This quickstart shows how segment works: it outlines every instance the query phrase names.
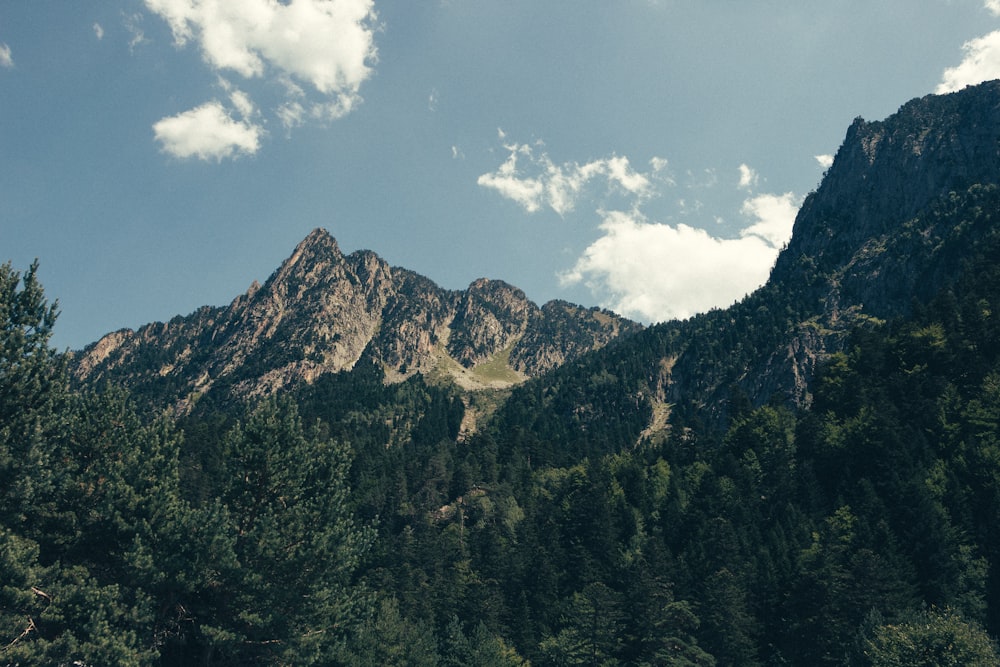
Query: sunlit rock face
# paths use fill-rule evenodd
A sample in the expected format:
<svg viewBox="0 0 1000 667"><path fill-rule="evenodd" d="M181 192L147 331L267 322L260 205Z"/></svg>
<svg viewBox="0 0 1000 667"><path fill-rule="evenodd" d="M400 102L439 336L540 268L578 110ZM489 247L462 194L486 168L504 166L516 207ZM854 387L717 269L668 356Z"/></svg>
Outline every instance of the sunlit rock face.
<svg viewBox="0 0 1000 667"><path fill-rule="evenodd" d="M399 381L419 372L472 377L467 371L487 362L507 369L502 379L484 380L482 385L507 385L539 374L643 327L606 311L556 301L539 308L519 289L498 280L478 279L465 290L446 290L414 272L391 266L372 251L358 251L345 256L326 229L311 232L263 285L255 283L226 308L204 308L186 317L112 333L73 356L75 377L86 384L113 379L183 410L195 399L214 388L234 397L268 394L297 382L310 382L321 374L349 370L363 359L381 365L389 381Z"/></svg>

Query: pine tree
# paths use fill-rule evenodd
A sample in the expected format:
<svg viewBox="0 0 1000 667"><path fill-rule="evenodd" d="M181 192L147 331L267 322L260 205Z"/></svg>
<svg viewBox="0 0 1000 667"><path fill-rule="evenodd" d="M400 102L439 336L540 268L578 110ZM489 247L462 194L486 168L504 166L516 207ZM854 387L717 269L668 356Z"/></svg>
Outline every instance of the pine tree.
<svg viewBox="0 0 1000 667"><path fill-rule="evenodd" d="M596 582L586 586L582 591L574 594L570 600L564 628L556 636L545 639L540 647L547 660L547 664L560 665L588 665L593 667L616 664L618 652L622 644L622 613L620 595L601 582Z"/></svg>
<svg viewBox="0 0 1000 667"><path fill-rule="evenodd" d="M148 664L158 656L152 598L130 573L128 552L139 535L148 535L152 517L149 504L156 502L155 480L170 470L154 446L140 455L143 430L119 403L86 400L69 393L64 359L47 346L56 317L56 305L48 305L36 277L37 263L22 277L7 265L0 266L0 583L0 655L7 664Z"/></svg>
<svg viewBox="0 0 1000 667"><path fill-rule="evenodd" d="M54 440L65 433L65 424L60 418L68 393L64 359L48 346L57 314L57 304L48 305L37 276L37 261L22 275L12 269L8 262L0 266L0 524L19 530L27 527L29 516L34 518L45 511L54 488L50 465Z"/></svg>
<svg viewBox="0 0 1000 667"><path fill-rule="evenodd" d="M254 661L296 665L326 663L341 649L345 637L369 608L370 598L352 580L361 559L372 542L372 530L355 525L348 502L347 475L351 452L346 445L305 433L294 404L287 400L267 399L226 436L226 480L221 499L227 511L234 536L235 566L222 573L215 601L216 611L201 628L203 637L218 664L243 664Z"/></svg>

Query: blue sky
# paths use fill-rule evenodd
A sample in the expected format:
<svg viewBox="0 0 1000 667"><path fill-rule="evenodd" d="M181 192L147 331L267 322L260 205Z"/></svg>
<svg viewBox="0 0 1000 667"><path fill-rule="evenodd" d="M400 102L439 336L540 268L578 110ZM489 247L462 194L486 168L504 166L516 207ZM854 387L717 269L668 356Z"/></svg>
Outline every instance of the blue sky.
<svg viewBox="0 0 1000 667"><path fill-rule="evenodd" d="M607 307L647 323L728 305L763 282L803 196L816 187L853 118L882 119L909 99L1000 76L1000 0L898 0L822 3L624 0L115 0L98 3L36 0L0 3L0 258L21 271L38 257L43 285L62 310L53 344L77 349L113 330L190 313L201 305L225 305L256 280L263 281L314 227L328 228L346 252L365 248L456 290L483 276L519 285L538 304L554 298Z"/></svg>

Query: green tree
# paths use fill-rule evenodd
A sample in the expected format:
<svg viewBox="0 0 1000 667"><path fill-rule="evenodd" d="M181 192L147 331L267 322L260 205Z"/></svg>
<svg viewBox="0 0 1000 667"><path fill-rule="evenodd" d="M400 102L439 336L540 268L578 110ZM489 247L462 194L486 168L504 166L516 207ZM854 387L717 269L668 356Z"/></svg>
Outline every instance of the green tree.
<svg viewBox="0 0 1000 667"><path fill-rule="evenodd" d="M400 614L396 599L382 599L374 611L349 638L347 647L337 662L358 667L377 665L388 667L435 667L441 663L432 626L422 620L410 620Z"/></svg>
<svg viewBox="0 0 1000 667"><path fill-rule="evenodd" d="M787 409L764 406L745 415L735 422L726 434L725 443L736 457L742 460L751 471L751 475L758 487L754 491L757 496L786 495L791 485L796 464L794 435L795 427L795 416Z"/></svg>
<svg viewBox="0 0 1000 667"><path fill-rule="evenodd" d="M57 304L49 305L37 277L37 261L22 275L12 269L8 262L0 266L0 523L16 529L27 528L41 515L51 512L53 442L65 433L65 422L60 418L68 396L65 360L48 346L57 314Z"/></svg>
<svg viewBox="0 0 1000 667"><path fill-rule="evenodd" d="M528 664L503 638L491 632L481 621L471 633L466 633L457 616L453 616L446 629L444 657L442 664L447 667L522 667Z"/></svg>
<svg viewBox="0 0 1000 667"><path fill-rule="evenodd" d="M572 596L564 628L555 636L544 639L540 647L550 665L589 665L593 667L617 664L617 654L622 644L622 615L620 595L601 582L596 582L588 585L581 591Z"/></svg>
<svg viewBox="0 0 1000 667"><path fill-rule="evenodd" d="M137 599L117 583L101 584L84 566L38 565L37 544L3 531L0 535L0 615L0 659L4 664L57 665L83 664L136 666L151 664L159 654L143 631L152 615L148 598Z"/></svg>
<svg viewBox="0 0 1000 667"><path fill-rule="evenodd" d="M237 424L225 439L227 469L222 497L235 537L233 548L237 565L223 572L214 602L218 611L201 626L202 639L211 647L211 658L221 664L245 664L253 661L280 664L311 664L328 662L342 647L344 639L370 607L370 597L354 583L354 575L373 538L371 529L356 525L350 510L347 476L351 453L347 445L306 433L292 401L268 399L253 410L245 424Z"/></svg>
<svg viewBox="0 0 1000 667"><path fill-rule="evenodd" d="M700 624L700 620L694 612L692 604L686 600L676 600L671 585L665 581L640 557L627 570L628 582L624 607L625 613L624 637L626 644L623 654L630 664L696 667L714 667L716 660L698 645L694 635Z"/></svg>
<svg viewBox="0 0 1000 667"><path fill-rule="evenodd" d="M862 645L864 658L871 667L962 667L974 665L1000 665L1000 655L995 644L981 626L964 618L953 610L932 608L921 612L900 623L887 623L877 626L869 637L864 638Z"/></svg>
<svg viewBox="0 0 1000 667"><path fill-rule="evenodd" d="M69 393L64 358L49 349L48 342L56 316L55 306L47 305L33 265L23 278L5 265L0 270L0 541L0 653L7 664L149 664L158 656L157 605L137 565L135 547L144 540L152 545L171 511L165 499L177 490L170 482L176 472L175 443L166 431L140 425L119 391L85 396Z"/></svg>

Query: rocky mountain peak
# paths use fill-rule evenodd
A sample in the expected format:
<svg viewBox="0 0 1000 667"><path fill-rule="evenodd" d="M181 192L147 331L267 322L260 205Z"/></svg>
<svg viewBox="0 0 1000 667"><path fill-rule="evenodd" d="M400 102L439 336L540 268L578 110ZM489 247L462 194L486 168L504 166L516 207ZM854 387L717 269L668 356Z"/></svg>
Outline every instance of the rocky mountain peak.
<svg viewBox="0 0 1000 667"><path fill-rule="evenodd" d="M298 244L290 256L284 260L276 272L270 277L265 285L265 290L276 292L296 291L302 287L308 288L327 278L331 278L330 273L343 271L345 258L336 241L325 229L317 228Z"/></svg>
<svg viewBox="0 0 1000 667"><path fill-rule="evenodd" d="M471 367L496 353L509 347L524 333L531 319L537 315L539 308L527 298L523 291L499 280L480 279L473 282L460 298L452 328L454 332L449 342L449 351L463 366Z"/></svg>
<svg viewBox="0 0 1000 667"><path fill-rule="evenodd" d="M319 227L313 229L296 247L289 260L294 263L301 254L312 255L327 253L338 256L342 256L338 243L328 230Z"/></svg>
<svg viewBox="0 0 1000 667"><path fill-rule="evenodd" d="M910 101L885 120L869 122L859 117L852 123L820 188L806 198L796 219L791 242L777 262L776 277L785 277L790 266L803 256L808 256L824 271L848 263L868 240L895 233L932 201L955 191L963 191L973 184L995 182L1000 171L1000 81L992 81L946 95L930 95Z"/></svg>
<svg viewBox="0 0 1000 667"><path fill-rule="evenodd" d="M323 229L314 229L262 285L256 282L226 308L205 308L188 317L110 334L75 356L75 374L82 383L113 378L133 388L134 392L155 395L184 408L193 396L214 391L239 396L269 393L296 382L310 382L321 374L349 370L362 360L382 366L389 380L402 380L417 372L453 377L467 388L506 386L547 370L643 327L614 315L567 304L555 310L538 308L521 290L500 280L478 279L464 291L445 290L419 274L391 266L372 251L360 250L344 256L333 236ZM557 329L561 335L545 337L538 332ZM548 313L555 313L559 326Z"/></svg>
<svg viewBox="0 0 1000 667"><path fill-rule="evenodd" d="M779 257L772 273L770 290L779 290L796 303L806 323L798 328L787 346L777 351L762 376L776 388L794 386L790 392L799 403L808 399L808 384L814 365L828 353L841 348L851 327L870 319L881 320L908 315L915 303L926 302L961 271L962 253L986 232L970 217L957 227L953 208L982 195L973 190L1000 182L1000 81L991 81L946 95L931 95L909 101L882 122L855 119L819 188L806 198L797 216L791 241Z"/></svg>

